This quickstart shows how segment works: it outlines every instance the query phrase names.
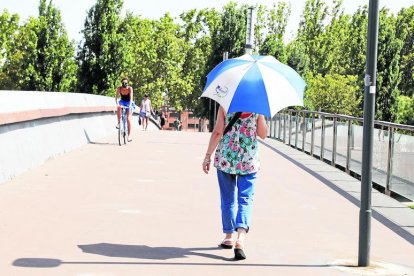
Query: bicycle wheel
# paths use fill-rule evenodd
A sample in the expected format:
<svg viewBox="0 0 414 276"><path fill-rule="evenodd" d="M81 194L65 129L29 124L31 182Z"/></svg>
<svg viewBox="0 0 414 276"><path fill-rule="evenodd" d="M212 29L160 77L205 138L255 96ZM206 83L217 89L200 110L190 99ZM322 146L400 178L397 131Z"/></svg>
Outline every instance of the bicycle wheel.
<svg viewBox="0 0 414 276"><path fill-rule="evenodd" d="M127 141L127 136L126 117L124 113L123 120L123 141L125 145Z"/></svg>

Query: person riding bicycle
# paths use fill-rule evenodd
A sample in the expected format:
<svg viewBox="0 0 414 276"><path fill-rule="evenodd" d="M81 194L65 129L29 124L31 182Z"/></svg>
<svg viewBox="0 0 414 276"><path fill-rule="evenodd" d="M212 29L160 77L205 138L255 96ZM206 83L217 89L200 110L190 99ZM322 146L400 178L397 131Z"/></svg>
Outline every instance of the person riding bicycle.
<svg viewBox="0 0 414 276"><path fill-rule="evenodd" d="M121 106L127 107L126 110L127 119L128 135L128 141L132 141L131 134L131 121L130 119L132 111L133 99L133 89L130 85L129 87L129 82L128 78L125 77L121 79L121 86L117 88L116 93L116 98L115 98L117 106L117 118L118 122L117 127L118 129L120 126L121 110ZM118 97L122 98L118 101Z"/></svg>

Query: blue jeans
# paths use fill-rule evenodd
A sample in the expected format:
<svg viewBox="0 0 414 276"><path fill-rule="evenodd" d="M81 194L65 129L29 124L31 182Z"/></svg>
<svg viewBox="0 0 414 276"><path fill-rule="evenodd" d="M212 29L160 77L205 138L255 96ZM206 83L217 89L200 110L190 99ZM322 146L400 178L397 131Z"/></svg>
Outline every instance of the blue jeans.
<svg viewBox="0 0 414 276"><path fill-rule="evenodd" d="M217 170L218 181L220 186L221 206L223 233L232 233L238 230L236 228L243 228L248 231L250 225L253 201L255 183L256 181L256 173L245 175L232 175L219 170Z"/></svg>

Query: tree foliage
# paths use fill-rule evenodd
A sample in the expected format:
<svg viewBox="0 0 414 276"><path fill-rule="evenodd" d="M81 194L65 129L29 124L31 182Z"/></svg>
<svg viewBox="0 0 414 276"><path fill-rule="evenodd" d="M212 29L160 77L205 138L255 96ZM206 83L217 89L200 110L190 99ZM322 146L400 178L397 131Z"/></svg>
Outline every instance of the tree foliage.
<svg viewBox="0 0 414 276"><path fill-rule="evenodd" d="M379 24L378 45L377 77L377 82L376 117L378 120L395 122L398 109L398 104L397 100L400 93L398 88L398 84L400 81L401 75L399 67L399 62L400 52L402 48L402 41L396 37L396 18L391 14L390 16L388 10L383 8L380 12Z"/></svg>
<svg viewBox="0 0 414 276"><path fill-rule="evenodd" d="M39 14L38 18L30 17L23 26L18 26L18 17L12 16L7 24L3 23L7 21L7 15L3 14L1 24L1 28L5 30L2 36L6 42L2 44L0 53L6 53L6 55L2 55L3 65L1 72L0 83L1 87L9 89L45 91L73 91L76 83L76 73L77 69L74 57L74 45L69 40L58 9L52 5L52 0L47 5L46 0L41 0L39 6Z"/></svg>
<svg viewBox="0 0 414 276"><path fill-rule="evenodd" d="M126 38L120 34L119 29L121 21L120 14L123 4L123 0L97 0L97 2L88 12L82 32L84 38L80 45L77 58L79 63L78 80L78 91L88 93L108 95L115 95L115 89L119 82L124 56L123 45L125 45Z"/></svg>
<svg viewBox="0 0 414 276"><path fill-rule="evenodd" d="M288 57L286 46L284 44L284 37L286 30L287 23L291 12L291 6L285 2L278 2L278 5L274 4L272 8L269 11L267 19L268 33L263 44L260 48L260 53L264 55L271 55L283 63L287 63Z"/></svg>
<svg viewBox="0 0 414 276"><path fill-rule="evenodd" d="M19 25L19 18L18 14L10 15L6 9L0 16L0 88L7 89L13 89L15 86L13 81L10 76L10 73L5 65L9 62L12 57L11 54L14 41L14 38L17 34L18 29Z"/></svg>
<svg viewBox="0 0 414 276"><path fill-rule="evenodd" d="M37 31L36 61L33 65L34 69L34 75L29 77L29 81L27 89L31 90L46 91L73 91L75 86L77 69L74 57L74 48L73 43L69 42L67 34L61 18L60 11L52 5L52 1L47 5L45 0L41 0L39 8L39 17Z"/></svg>
<svg viewBox="0 0 414 276"><path fill-rule="evenodd" d="M327 75L323 76L319 74L315 76L310 75L307 79L307 84L308 88L306 92L305 101L305 105L312 110L319 110L325 112L341 114L354 114L358 108L361 98L358 98L356 82L357 78L354 76L345 76L337 74Z"/></svg>
<svg viewBox="0 0 414 276"><path fill-rule="evenodd" d="M397 38L403 42L402 48L400 54L400 62L401 80L398 87L400 88L401 94L410 97L414 94L414 5L409 8L401 10L398 15L397 19L396 28L396 32Z"/></svg>

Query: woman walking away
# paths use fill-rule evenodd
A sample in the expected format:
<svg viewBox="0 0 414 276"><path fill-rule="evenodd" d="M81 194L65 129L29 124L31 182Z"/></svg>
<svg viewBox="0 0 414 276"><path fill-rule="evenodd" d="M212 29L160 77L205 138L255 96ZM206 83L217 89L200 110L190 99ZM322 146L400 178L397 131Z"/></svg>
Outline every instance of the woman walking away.
<svg viewBox="0 0 414 276"><path fill-rule="evenodd" d="M264 116L254 113L243 113L239 112L227 114L221 106L218 111L217 119L215 127L211 135L207 151L202 166L204 172L208 173L210 169L211 155L215 149L214 166L217 170L217 176L220 189L221 205L222 227L225 237L220 246L227 249L234 248L235 260L241 260L246 259L245 249L244 244L247 232L249 231L250 225L256 176L259 169L259 161L257 135L264 140L267 135L267 126ZM236 241L232 236L236 236Z"/></svg>

